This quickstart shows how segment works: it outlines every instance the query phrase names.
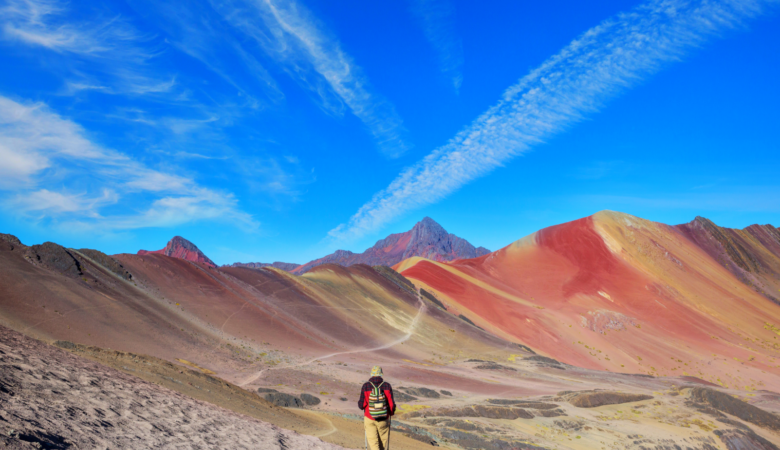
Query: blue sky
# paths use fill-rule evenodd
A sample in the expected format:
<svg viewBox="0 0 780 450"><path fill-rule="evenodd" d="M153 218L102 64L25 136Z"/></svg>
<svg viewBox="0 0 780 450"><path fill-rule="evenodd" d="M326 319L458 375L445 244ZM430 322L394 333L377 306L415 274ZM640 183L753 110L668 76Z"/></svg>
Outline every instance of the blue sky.
<svg viewBox="0 0 780 450"><path fill-rule="evenodd" d="M160 248L175 234L193 241L217 263L282 261L302 263L340 248L361 251L389 233L405 231L427 214L456 234L492 251L543 227L612 209L671 224L686 222L700 214L730 228L768 222L780 227L780 82L780 2L775 0L563 2L412 0L394 2L253 0L193 1L177 5L145 0L82 2L2 0L0 10L0 232L15 234L28 244L50 240L74 248L90 247L113 253Z"/></svg>

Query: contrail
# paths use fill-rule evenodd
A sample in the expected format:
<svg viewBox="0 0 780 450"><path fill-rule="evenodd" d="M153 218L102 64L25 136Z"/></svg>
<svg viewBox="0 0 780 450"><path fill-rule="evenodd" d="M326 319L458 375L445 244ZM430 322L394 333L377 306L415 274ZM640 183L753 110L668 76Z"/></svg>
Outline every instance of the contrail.
<svg viewBox="0 0 780 450"><path fill-rule="evenodd" d="M534 146L543 142L600 109L607 101L662 69L668 63L680 60L686 52L762 13L769 7L778 4L778 0L652 0L628 12L619 14L590 29L504 92L497 104L490 108L448 142L411 167L404 170L383 190L377 193L345 223L328 232L335 240L348 240L358 238L376 230L403 214L441 200L471 181L483 176Z"/></svg>
<svg viewBox="0 0 780 450"><path fill-rule="evenodd" d="M420 306L416 315L410 325L406 334L395 340L380 346L366 349L362 349L340 352L336 352L314 358L305 362L275 367L269 367L258 372L246 380L237 385L242 387L261 378L263 374L270 370L290 368L305 366L313 363L319 361L342 355L377 351L387 349L404 342L410 339L419 321L426 309L426 306L418 290L418 301Z"/></svg>

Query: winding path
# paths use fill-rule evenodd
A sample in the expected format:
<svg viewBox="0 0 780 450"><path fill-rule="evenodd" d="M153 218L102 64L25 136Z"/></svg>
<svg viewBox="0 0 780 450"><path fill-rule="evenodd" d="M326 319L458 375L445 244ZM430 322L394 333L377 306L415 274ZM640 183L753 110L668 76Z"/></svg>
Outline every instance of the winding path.
<svg viewBox="0 0 780 450"><path fill-rule="evenodd" d="M340 352L336 352L317 357L301 363L294 364L275 367L269 367L258 372L246 380L237 384L242 387L255 381L262 377L264 373L270 370L305 366L315 362L341 355L369 352L387 349L406 341L411 337L422 315L427 308L418 290L418 299L420 306L416 315L412 321L408 329L406 334L399 338L383 345L371 348L346 351Z"/></svg>

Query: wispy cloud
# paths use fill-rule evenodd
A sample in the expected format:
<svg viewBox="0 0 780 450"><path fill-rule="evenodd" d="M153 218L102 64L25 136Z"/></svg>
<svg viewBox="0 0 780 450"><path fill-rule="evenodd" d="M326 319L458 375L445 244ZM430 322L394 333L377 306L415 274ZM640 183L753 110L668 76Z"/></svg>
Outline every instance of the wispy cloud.
<svg viewBox="0 0 780 450"><path fill-rule="evenodd" d="M267 54L283 65L291 76L298 80L319 97L320 106L332 113L341 115L344 105L365 124L382 152L389 157L398 157L411 148L406 141L406 131L401 119L390 102L372 91L369 81L362 70L342 48L340 42L328 32L304 6L292 0L236 0L220 1L212 0L212 5L228 22L258 43Z"/></svg>
<svg viewBox="0 0 780 450"><path fill-rule="evenodd" d="M85 90L98 91L109 94L155 95L172 93L176 84L175 76L161 73L150 64L165 51L157 36L142 33L120 16L105 17L101 16L74 20L68 3L52 0L9 0L0 10L0 36L3 40L29 47L42 48L66 57L67 64L58 70L68 72L65 93L74 94ZM88 72L78 68L77 61L88 62Z"/></svg>
<svg viewBox="0 0 780 450"><path fill-rule="evenodd" d="M257 224L252 216L240 210L236 199L232 194L201 187L192 179L183 175L152 169L120 153L93 143L81 126L57 114L41 103L22 103L0 96L0 157L4 162L0 167L0 195L3 206L12 212L40 220L60 220L64 218L68 223L79 222L104 231L119 229L174 226L193 221L218 220L248 229L256 228ZM108 206L117 207L107 211Z"/></svg>
<svg viewBox="0 0 780 450"><path fill-rule="evenodd" d="M376 230L404 213L441 200L470 181L482 176L601 108L606 101L661 69L667 63L678 60L689 50L761 13L770 6L777 4L777 0L728 0L720 1L654 0L607 20L586 32L507 90L497 104L486 111L445 145L435 150L420 162L404 171L385 189L379 192L347 222L328 232L331 237L340 240L354 239Z"/></svg>
<svg viewBox="0 0 780 450"><path fill-rule="evenodd" d="M261 95L271 103L279 102L285 97L274 79L253 51L248 50L241 41L240 37L231 32L231 26L219 19L219 14L205 2L189 2L186 9L171 3L146 0L133 0L129 2L142 15L161 29L166 36L167 41L177 49L195 59L224 80L248 100L246 104L256 109L263 105L254 97ZM244 71L237 70L236 60L244 64Z"/></svg>
<svg viewBox="0 0 780 450"><path fill-rule="evenodd" d="M242 160L240 172L252 193L260 193L278 207L278 200L282 198L286 201L297 201L305 191L306 186L316 181L316 177L313 169L306 169L301 163L297 157L288 157L278 158L271 156L263 158L254 158Z"/></svg>
<svg viewBox="0 0 780 450"><path fill-rule="evenodd" d="M462 41L457 37L455 29L455 16L454 7L449 0L410 0L412 12L420 22L426 37L438 55L441 70L450 80L457 93L463 82L462 68L464 62Z"/></svg>
<svg viewBox="0 0 780 450"><path fill-rule="evenodd" d="M82 214L95 218L99 217L97 210L103 206L115 203L120 199L116 192L106 189L96 196L90 197L83 193L75 194L67 192L54 192L47 189L42 189L19 195L9 202L15 209L24 213L38 213L42 215L57 214L67 214L71 213Z"/></svg>

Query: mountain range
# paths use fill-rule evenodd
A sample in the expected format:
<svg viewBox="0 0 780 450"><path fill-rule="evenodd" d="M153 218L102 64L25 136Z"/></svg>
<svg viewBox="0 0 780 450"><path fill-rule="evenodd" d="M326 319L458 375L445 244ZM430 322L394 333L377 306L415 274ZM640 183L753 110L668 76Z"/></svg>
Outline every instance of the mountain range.
<svg viewBox="0 0 780 450"><path fill-rule="evenodd" d="M410 230L402 233L392 234L385 238L376 242L374 246L361 253L356 253L346 250L338 250L333 253L301 265L277 262L271 264L267 263L233 263L232 267L242 267L259 268L271 266L296 274L302 274L319 265L330 263L345 266L359 264L392 266L407 258L417 256L436 261L451 261L457 259L465 259L478 257L490 253L488 249L481 247L475 247L466 240L448 232L439 224L429 217L425 217Z"/></svg>
<svg viewBox="0 0 780 450"><path fill-rule="evenodd" d="M354 397L371 366L382 365L399 394L399 413L393 429L410 438L402 447L446 441L467 448L718 448L771 449L780 436L780 234L773 225L753 225L741 230L721 227L701 216L683 225L668 225L617 212L603 211L581 219L545 228L492 252L475 248L426 218L408 232L390 235L362 254L342 252L342 265L316 260L300 275L282 270L236 266L217 267L195 245L177 236L161 251L108 255L96 250L66 248L51 242L27 246L14 236L0 234L0 324L24 335L97 356L104 348L118 369L131 375L154 376L147 354L173 365L164 373L169 386L206 396L221 383L201 378L182 381L185 372L210 375L292 406L313 396L323 400L300 414L321 425L317 435L355 449L364 444L360 426L336 418L355 413ZM395 261L394 266L364 264Z"/></svg>

